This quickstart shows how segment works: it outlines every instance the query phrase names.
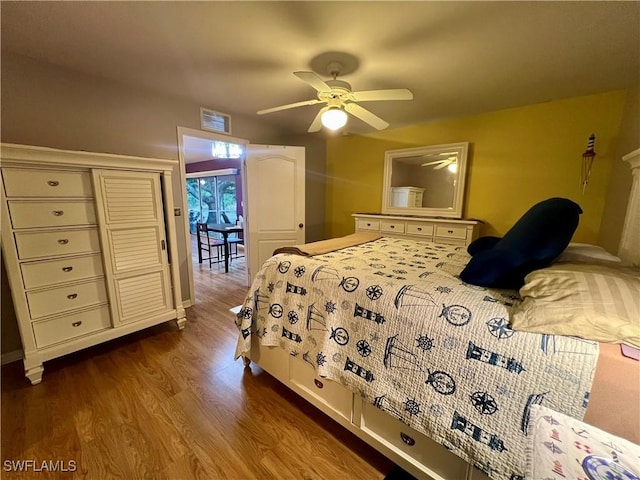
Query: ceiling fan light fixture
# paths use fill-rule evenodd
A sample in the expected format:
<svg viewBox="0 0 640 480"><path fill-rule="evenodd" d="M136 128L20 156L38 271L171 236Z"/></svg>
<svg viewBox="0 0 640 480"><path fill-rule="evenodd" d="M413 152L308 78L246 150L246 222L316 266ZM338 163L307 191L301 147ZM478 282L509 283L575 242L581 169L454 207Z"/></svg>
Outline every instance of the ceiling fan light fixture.
<svg viewBox="0 0 640 480"><path fill-rule="evenodd" d="M323 125L327 128L331 130L337 130L341 128L346 125L347 119L347 115L345 111L338 107L332 107L327 110L322 114L321 121Z"/></svg>

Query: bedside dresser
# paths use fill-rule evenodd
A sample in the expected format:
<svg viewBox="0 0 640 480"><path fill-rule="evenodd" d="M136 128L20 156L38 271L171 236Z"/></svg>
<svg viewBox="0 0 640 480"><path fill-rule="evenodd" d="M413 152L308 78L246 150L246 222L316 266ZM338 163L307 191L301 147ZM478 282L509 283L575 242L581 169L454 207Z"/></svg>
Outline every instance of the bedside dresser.
<svg viewBox="0 0 640 480"><path fill-rule="evenodd" d="M453 245L467 246L480 235L480 229L482 222L478 220L468 220L446 219L412 216L402 216L378 214L363 214L357 213L352 215L355 221L355 232L363 231L378 232L383 235L410 238L416 240L422 240Z"/></svg>

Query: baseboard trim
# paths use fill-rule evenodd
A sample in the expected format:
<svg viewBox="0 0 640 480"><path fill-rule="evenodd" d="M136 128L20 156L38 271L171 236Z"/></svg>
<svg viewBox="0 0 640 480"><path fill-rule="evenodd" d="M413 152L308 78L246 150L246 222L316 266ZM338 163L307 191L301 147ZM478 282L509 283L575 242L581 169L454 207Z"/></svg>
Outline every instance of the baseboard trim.
<svg viewBox="0 0 640 480"><path fill-rule="evenodd" d="M23 358L23 352L20 348L19 350L15 350L10 352L4 353L0 356L0 364L3 365L11 363L22 360Z"/></svg>

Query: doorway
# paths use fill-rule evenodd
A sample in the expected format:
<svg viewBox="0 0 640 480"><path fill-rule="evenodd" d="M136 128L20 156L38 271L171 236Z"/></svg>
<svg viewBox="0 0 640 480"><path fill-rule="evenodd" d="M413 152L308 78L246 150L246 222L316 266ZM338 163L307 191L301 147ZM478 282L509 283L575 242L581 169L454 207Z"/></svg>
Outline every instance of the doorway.
<svg viewBox="0 0 640 480"><path fill-rule="evenodd" d="M200 220L213 224L238 222L242 219L244 204L244 164L247 140L215 133L183 127L177 127L181 183L184 189L183 205L185 230L191 238L187 243L187 266L189 273L189 287L191 303L195 303L195 294L193 280L194 265L199 267L195 225ZM213 267L212 272L224 273L224 268L220 269ZM241 269L246 273L246 261ZM240 235L246 240L246 231ZM240 262L236 262L236 267L240 269ZM225 215L230 222L225 222Z"/></svg>

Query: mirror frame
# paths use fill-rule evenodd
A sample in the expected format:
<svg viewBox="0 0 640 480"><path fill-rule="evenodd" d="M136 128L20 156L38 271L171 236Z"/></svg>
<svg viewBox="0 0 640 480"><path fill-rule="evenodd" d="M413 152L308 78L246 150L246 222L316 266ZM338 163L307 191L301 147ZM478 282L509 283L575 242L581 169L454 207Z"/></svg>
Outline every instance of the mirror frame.
<svg viewBox="0 0 640 480"><path fill-rule="evenodd" d="M453 218L461 218L462 214L466 184L466 173L468 149L469 142L456 143L391 150L385 152L382 204L381 212L385 214L404 215L414 215ZM394 207L390 206L391 198L391 183L393 164L394 160L405 157L413 157L421 155L434 154L451 151L458 151L458 169L456 173L454 196L452 208L435 208L423 207L419 208L403 207Z"/></svg>

